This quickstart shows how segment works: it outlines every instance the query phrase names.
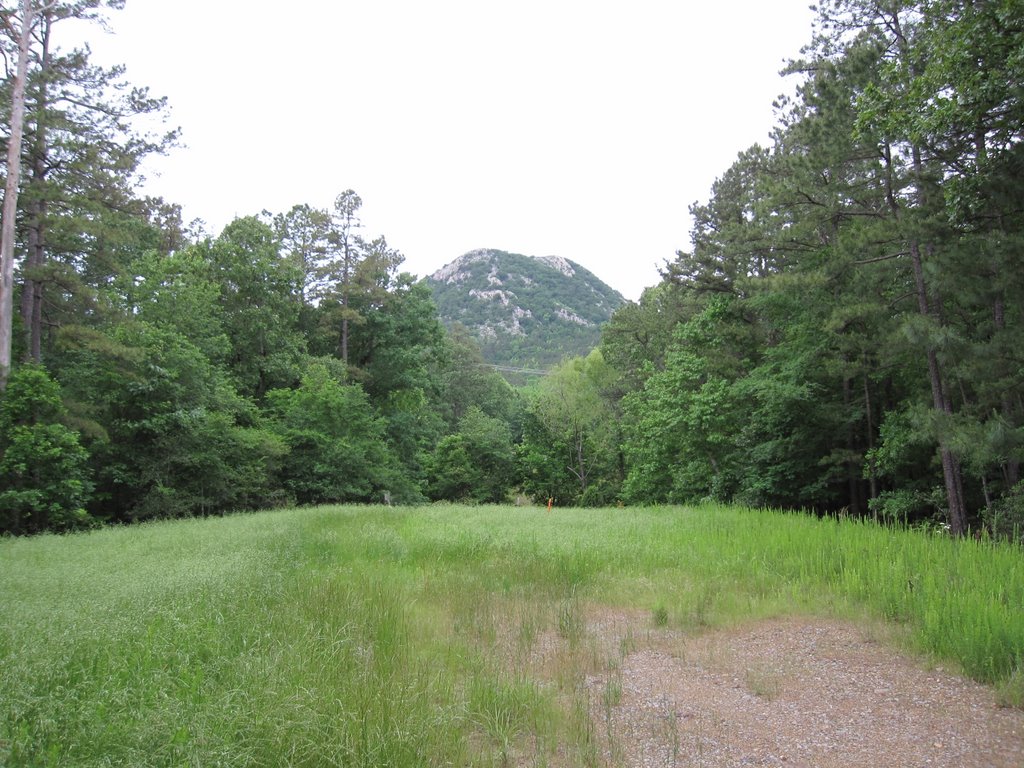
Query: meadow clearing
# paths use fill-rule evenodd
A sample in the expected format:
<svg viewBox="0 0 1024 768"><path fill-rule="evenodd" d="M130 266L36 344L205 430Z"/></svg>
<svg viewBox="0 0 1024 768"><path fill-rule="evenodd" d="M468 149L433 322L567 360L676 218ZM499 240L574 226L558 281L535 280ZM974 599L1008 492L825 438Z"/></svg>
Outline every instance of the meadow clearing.
<svg viewBox="0 0 1024 768"><path fill-rule="evenodd" d="M1024 707L1024 557L1014 545L878 527L868 523L714 505L590 510L435 505L421 508L325 507L152 523L69 535L0 540L0 765L247 765L614 765L595 723L594 708L612 710L622 697L615 674L606 674L597 706L586 676L615 670L628 655L632 628L612 651L588 642L595 616L629 614L644 631L670 630L692 637L754 621L816 616L878 626L892 647L948 666L992 687L1003 706ZM755 677L747 685L766 699L776 682ZM544 654L553 640L566 650Z"/></svg>

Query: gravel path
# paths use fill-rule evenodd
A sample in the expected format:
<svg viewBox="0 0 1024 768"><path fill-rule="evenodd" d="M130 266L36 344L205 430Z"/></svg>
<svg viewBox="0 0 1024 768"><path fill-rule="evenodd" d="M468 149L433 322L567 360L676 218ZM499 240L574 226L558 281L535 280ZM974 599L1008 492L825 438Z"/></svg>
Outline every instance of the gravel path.
<svg viewBox="0 0 1024 768"><path fill-rule="evenodd" d="M829 620L786 618L693 637L667 630L650 630L650 617L608 612L587 618L587 633L607 650L620 648L617 668L586 676L592 718L605 763L614 766L697 766L704 768L767 766L834 768L1020 768L1024 767L1024 711L997 708L992 690L938 668L928 668L876 640L869 629Z"/></svg>

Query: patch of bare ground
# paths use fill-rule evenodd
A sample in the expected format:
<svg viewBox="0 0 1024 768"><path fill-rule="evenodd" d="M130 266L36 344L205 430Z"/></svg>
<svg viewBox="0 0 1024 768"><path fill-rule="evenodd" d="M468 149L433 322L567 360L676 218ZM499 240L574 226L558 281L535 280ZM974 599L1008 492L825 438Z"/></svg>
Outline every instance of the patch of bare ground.
<svg viewBox="0 0 1024 768"><path fill-rule="evenodd" d="M879 641L871 628L825 619L783 618L696 635L654 627L651 614L589 610L584 618L587 661L582 679L593 725L594 763L612 766L691 766L707 768L762 766L929 768L1021 768L1024 764L1024 711L997 708L992 690L938 667L930 668ZM547 636L533 648L540 674L566 638Z"/></svg>

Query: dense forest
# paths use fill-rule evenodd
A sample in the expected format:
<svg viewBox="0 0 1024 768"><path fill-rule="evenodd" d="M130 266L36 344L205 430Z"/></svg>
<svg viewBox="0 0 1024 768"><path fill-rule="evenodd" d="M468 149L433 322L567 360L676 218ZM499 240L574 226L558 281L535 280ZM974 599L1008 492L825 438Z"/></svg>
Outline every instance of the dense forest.
<svg viewBox="0 0 1024 768"><path fill-rule="evenodd" d="M605 337L605 357L624 376L623 421L626 473L621 494L630 502L726 497L760 505L838 510L899 521L939 519L958 535L981 523L1004 531L1021 520L1022 361L1019 343L1022 318L1024 179L1024 10L1018 2L829 0L820 4L815 38L788 70L801 81L795 98L779 102L773 145L749 147L715 183L709 202L693 206L692 248L667 265L664 282L615 318Z"/></svg>
<svg viewBox="0 0 1024 768"><path fill-rule="evenodd" d="M124 70L94 67L87 52L57 47L62 21L95 14L99 1L45 4L26 35L22 16L6 11L5 59L25 69L8 71L3 92L8 127L0 332L0 531L23 533L286 504L439 500L504 501L518 493L563 504L648 504L712 499L948 526L952 532L1013 533L1024 518L1024 488L1021 484L1024 359L1016 342L1024 320L1024 185L1024 10L1005 0L830 0L820 3L813 40L786 70L797 89L777 104L778 123L770 145L749 147L716 181L706 202L692 206L691 248L665 263L662 282L616 312L591 354L563 362L529 388L515 389L484 364L474 339L441 325L428 285L401 271L402 257L383 237L362 231L358 193L343 190L329 210L306 205L236 219L215 237L183 223L176 204L138 195L139 167L148 155L173 150L177 134L141 134L131 116L160 113L167 105L127 82Z"/></svg>

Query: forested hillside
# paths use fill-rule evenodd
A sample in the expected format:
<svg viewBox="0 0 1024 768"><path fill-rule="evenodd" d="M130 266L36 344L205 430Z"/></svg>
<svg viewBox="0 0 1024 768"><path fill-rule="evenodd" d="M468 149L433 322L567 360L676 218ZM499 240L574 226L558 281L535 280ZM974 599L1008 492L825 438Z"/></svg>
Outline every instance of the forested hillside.
<svg viewBox="0 0 1024 768"><path fill-rule="evenodd" d="M531 368L546 368L568 357L583 356L599 344L602 326L624 301L621 295L579 264L560 257L531 257L490 249L481 249L467 253L426 278L443 322L449 327L458 322L476 338L486 362L498 365Z"/></svg>
<svg viewBox="0 0 1024 768"><path fill-rule="evenodd" d="M862 516L1011 535L1024 523L1024 365L1017 340L1024 329L1024 12L1016 2L826 0L809 47L787 67L796 95L778 102L778 124L769 144L744 149L714 184L708 201L692 206L691 247L666 263L662 281L597 328L619 299L579 266L490 251L469 253L425 282L402 271L403 258L382 235L362 228L360 195L343 190L329 209L299 203L287 211L240 217L214 235L183 224L178 205L138 194L140 163L151 154L176 150L177 133L148 135L131 116L160 117L167 104L128 82L124 70L96 67L85 50L60 49L65 19L96 10L89 2L39 14L22 36L11 13L5 51L27 71L10 70L4 92L8 148L0 297L0 531L22 533L294 503L441 500L505 502L518 493L563 504L643 504L710 499ZM545 367L572 354L525 389L512 389L485 361ZM528 349L514 329L552 318L545 353ZM477 292L472 305L451 298L454 289ZM569 270L587 281L558 282Z"/></svg>
<svg viewBox="0 0 1024 768"><path fill-rule="evenodd" d="M624 376L622 407L626 466L622 496L631 503L704 498L741 499L750 504L841 510L891 521L940 520L957 533L982 524L1005 533L1024 520L1020 476L1024 383L1020 341L1024 316L1024 93L1024 11L1019 3L830 1L820 4L817 37L788 71L801 82L796 98L779 104L780 121L771 146L745 149L716 182L708 202L693 206L692 248L671 262L662 283L615 317L604 336L605 357Z"/></svg>

